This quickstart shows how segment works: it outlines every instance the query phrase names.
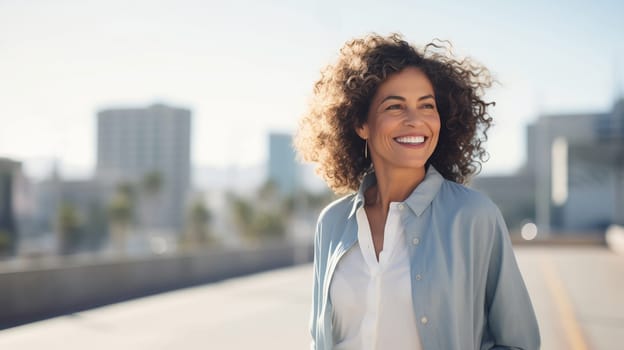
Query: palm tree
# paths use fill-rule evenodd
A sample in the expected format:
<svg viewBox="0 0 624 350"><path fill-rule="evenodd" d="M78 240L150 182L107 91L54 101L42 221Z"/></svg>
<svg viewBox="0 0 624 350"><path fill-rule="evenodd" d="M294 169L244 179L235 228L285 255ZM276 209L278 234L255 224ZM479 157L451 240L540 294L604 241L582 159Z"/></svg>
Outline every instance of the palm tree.
<svg viewBox="0 0 624 350"><path fill-rule="evenodd" d="M252 204L246 200L232 193L228 193L228 197L230 204L230 209L234 223L237 227L240 233L245 237L249 237L253 236L254 232L253 224L255 213L254 208Z"/></svg>
<svg viewBox="0 0 624 350"><path fill-rule="evenodd" d="M160 172L156 171L151 171L144 175L141 182L142 193L145 195L144 206L141 211L142 214L141 223L149 228L153 228L155 225L155 220L157 216L158 202L157 200L163 186L163 178Z"/></svg>
<svg viewBox="0 0 624 350"><path fill-rule="evenodd" d="M285 225L288 218L288 214L285 210L283 201L278 192L273 191L273 186L268 182L257 194L257 198L248 200L232 193L229 194L230 209L234 223L243 237L249 241L256 243L268 238L282 237L285 233L286 226Z"/></svg>
<svg viewBox="0 0 624 350"><path fill-rule="evenodd" d="M133 214L132 187L128 184L123 184L119 186L117 191L111 200L108 206L108 214L110 225L111 242L114 248L118 253L125 254L125 247L129 228L132 222Z"/></svg>
<svg viewBox="0 0 624 350"><path fill-rule="evenodd" d="M11 236L9 232L4 230L0 229L0 257L5 255L9 255L11 247Z"/></svg>
<svg viewBox="0 0 624 350"><path fill-rule="evenodd" d="M212 215L204 203L201 199L196 199L189 208L187 216L187 223L186 236L184 241L189 245L196 243L202 244L211 243L213 239L210 234L209 225L212 219Z"/></svg>
<svg viewBox="0 0 624 350"><path fill-rule="evenodd" d="M80 231L81 221L75 207L68 203L62 203L58 209L55 225L58 236L59 249L62 254L66 254L70 252L75 245L80 241Z"/></svg>

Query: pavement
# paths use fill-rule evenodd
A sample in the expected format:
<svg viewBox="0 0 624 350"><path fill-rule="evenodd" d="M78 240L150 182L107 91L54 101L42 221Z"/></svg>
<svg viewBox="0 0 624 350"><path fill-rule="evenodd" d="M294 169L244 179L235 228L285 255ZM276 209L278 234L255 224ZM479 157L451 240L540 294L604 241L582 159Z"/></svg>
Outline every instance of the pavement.
<svg viewBox="0 0 624 350"><path fill-rule="evenodd" d="M311 295L311 264L306 264L171 292L103 307L0 331L0 349L61 349L66 350L81 349L260 349L287 350L308 348L309 336L307 327ZM516 247L516 255L535 307L542 336L542 349L564 350L605 349L622 349L624 342L624 256L616 254L604 247L523 247Z"/></svg>

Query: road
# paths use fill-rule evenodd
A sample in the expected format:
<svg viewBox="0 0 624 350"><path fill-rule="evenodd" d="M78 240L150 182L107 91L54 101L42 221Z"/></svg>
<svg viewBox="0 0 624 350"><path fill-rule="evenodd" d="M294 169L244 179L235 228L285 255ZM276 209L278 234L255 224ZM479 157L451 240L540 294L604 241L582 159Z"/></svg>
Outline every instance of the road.
<svg viewBox="0 0 624 350"><path fill-rule="evenodd" d="M310 301L311 265L308 264L176 291L126 302L0 331L0 349L64 349L151 349L307 349L309 339L307 326ZM523 247L516 248L516 255L535 307L542 335L542 349L552 350L619 349L624 343L624 256L615 254L603 247Z"/></svg>

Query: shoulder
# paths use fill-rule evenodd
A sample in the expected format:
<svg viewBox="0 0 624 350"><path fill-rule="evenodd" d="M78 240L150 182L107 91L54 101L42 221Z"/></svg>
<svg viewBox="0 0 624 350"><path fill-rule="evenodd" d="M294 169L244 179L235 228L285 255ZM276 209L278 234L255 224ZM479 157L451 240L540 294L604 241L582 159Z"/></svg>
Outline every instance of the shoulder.
<svg viewBox="0 0 624 350"><path fill-rule="evenodd" d="M499 220L502 216L498 207L488 196L481 192L461 184L446 179L442 184L438 198L438 202L446 209L461 215L467 219L476 220L485 220L492 223Z"/></svg>
<svg viewBox="0 0 624 350"><path fill-rule="evenodd" d="M332 202L323 209L319 215L316 226L315 237L315 248L320 249L321 255L327 254L330 249L330 246L341 236L349 218L349 214L353 206L353 202L355 198L355 194L351 194L343 197Z"/></svg>
<svg viewBox="0 0 624 350"><path fill-rule="evenodd" d="M509 239L507 226L499 208L488 196L481 192L461 184L446 180L441 189L437 208L442 217L454 227L453 232L462 234L453 235L465 239L470 239L473 245L481 252L491 250L496 242L501 242Z"/></svg>
<svg viewBox="0 0 624 350"><path fill-rule="evenodd" d="M332 225L337 222L346 220L353 206L353 202L355 199L355 193L353 193L340 198L334 201L329 204L323 209L319 215L318 221L318 225Z"/></svg>

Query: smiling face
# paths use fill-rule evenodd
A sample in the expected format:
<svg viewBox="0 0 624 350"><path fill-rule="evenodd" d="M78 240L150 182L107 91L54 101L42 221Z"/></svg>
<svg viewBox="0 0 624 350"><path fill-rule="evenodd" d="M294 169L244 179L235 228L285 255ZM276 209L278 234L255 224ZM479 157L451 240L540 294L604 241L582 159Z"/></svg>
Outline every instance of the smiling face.
<svg viewBox="0 0 624 350"><path fill-rule="evenodd" d="M436 104L433 86L428 78L420 69L413 67L408 67L392 75L379 86L370 104L366 122L361 126L356 128L357 134L362 138L368 140L369 153L376 171L392 171L396 169L412 169L424 172L426 163L434 151L438 141L440 129L440 119Z"/></svg>

